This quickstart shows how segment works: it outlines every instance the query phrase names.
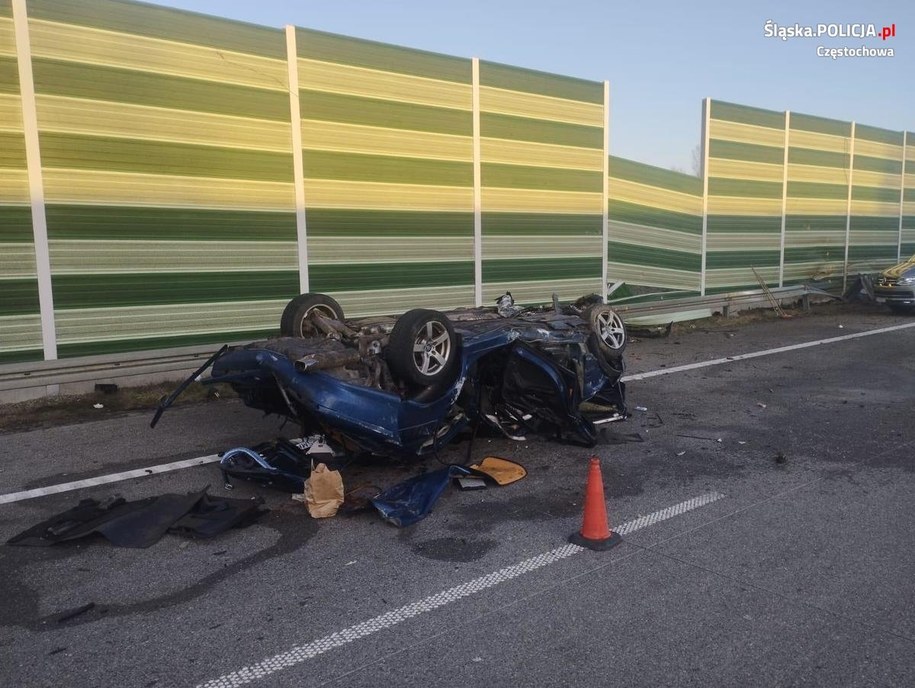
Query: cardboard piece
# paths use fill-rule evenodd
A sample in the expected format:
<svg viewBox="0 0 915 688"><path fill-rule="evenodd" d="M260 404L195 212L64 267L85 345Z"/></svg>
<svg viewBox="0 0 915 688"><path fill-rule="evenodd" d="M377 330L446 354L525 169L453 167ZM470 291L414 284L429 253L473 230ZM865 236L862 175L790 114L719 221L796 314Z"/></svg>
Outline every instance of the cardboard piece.
<svg viewBox="0 0 915 688"><path fill-rule="evenodd" d="M334 516L344 501L344 491L342 478L339 471L331 470L322 462L312 469L310 477L305 481L304 490L305 503L311 516L315 518L325 518Z"/></svg>

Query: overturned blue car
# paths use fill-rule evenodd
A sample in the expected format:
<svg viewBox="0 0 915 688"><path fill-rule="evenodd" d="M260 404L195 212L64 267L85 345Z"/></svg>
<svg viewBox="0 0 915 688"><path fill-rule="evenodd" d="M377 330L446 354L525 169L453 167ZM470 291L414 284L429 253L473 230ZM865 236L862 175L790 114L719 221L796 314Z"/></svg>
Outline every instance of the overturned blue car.
<svg viewBox="0 0 915 688"><path fill-rule="evenodd" d="M600 425L627 418L622 374L627 335L622 319L596 295L562 306L555 297L551 306L524 309L515 306L510 292L499 299L496 307L462 309L445 312L416 308L399 316L346 320L341 306L328 295L311 293L292 298L282 314L279 337L218 351L204 367L213 366L206 384L229 384L248 407L289 418L302 426L302 436L321 434L346 453L407 457L433 453L465 431L474 434L484 425L517 440L531 433L542 433L561 441L591 446L596 442ZM160 404L153 426L176 395Z"/></svg>

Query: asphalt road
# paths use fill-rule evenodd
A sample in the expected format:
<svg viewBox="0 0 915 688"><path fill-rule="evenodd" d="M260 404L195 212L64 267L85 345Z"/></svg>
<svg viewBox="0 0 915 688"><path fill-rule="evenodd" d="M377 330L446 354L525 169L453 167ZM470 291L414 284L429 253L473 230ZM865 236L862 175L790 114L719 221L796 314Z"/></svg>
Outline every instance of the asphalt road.
<svg viewBox="0 0 915 688"><path fill-rule="evenodd" d="M397 530L372 513L315 521L290 498L239 483L231 497L265 496L271 512L255 525L203 542L169 536L146 550L117 549L102 541L40 549L0 545L0 686L599 686L912 686L915 674L915 318L829 307L810 317L712 329L695 328L670 337L632 342L628 353L629 405L646 409L611 429L598 447L611 523L624 533L623 544L607 553L567 547L566 538L580 526L589 450L537 440L477 439L474 458L490 453L522 461L530 474L515 485L472 492L447 491L431 516L413 527ZM171 410L153 432L146 413L0 437L0 495L199 456L293 432L230 401ZM202 488L224 495L219 471L204 466L0 505L0 540L87 498L123 494L127 499ZM344 476L349 488L362 481L388 486L438 463L352 467ZM891 331L748 358L740 355L899 326ZM640 378L646 374L717 359L724 363ZM463 460L464 443L446 452L442 460Z"/></svg>

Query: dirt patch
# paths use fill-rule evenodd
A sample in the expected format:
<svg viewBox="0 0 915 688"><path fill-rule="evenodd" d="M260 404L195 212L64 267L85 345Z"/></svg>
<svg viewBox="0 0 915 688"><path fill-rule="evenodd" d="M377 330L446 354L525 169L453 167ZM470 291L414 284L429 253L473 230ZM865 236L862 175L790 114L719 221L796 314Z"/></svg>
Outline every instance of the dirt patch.
<svg viewBox="0 0 915 688"><path fill-rule="evenodd" d="M739 312L729 316L716 314L709 318L673 323L672 334L680 335L696 331L703 332L733 330L751 324L778 321L784 319L772 308L758 308ZM790 306L782 306L782 311L791 319L796 319L856 314L888 313L884 306L874 303L852 302L843 302L836 299L821 303L814 304L806 312L800 305Z"/></svg>
<svg viewBox="0 0 915 688"><path fill-rule="evenodd" d="M98 420L137 411L148 410L151 415L161 399L170 394L178 385L175 381L139 387L118 387L116 391L105 392L97 391L88 394L48 397L11 404L0 405L0 434ZM214 401L221 398L236 398L234 392L225 384L216 388L193 382L175 402L176 406Z"/></svg>

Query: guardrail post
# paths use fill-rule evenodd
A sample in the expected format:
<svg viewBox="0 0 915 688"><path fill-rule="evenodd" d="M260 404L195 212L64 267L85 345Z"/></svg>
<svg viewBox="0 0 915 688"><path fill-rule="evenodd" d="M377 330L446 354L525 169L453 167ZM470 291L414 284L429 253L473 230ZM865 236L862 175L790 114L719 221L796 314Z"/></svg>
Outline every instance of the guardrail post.
<svg viewBox="0 0 915 688"><path fill-rule="evenodd" d="M898 240L897 243L897 261L902 261L902 244L905 194L905 185L907 153L907 137L908 131L903 131L902 163L900 185L899 210Z"/></svg>
<svg viewBox="0 0 915 688"><path fill-rule="evenodd" d="M482 240L482 208L481 137L480 80L480 61L475 56L472 60L472 120L473 180L474 254L474 302L477 307L481 307L483 303L483 289L482 266L483 249Z"/></svg>
<svg viewBox="0 0 915 688"><path fill-rule="evenodd" d="M287 25L285 31L287 54L287 66L290 112L290 127L295 191L294 191L296 218L297 244L297 257L299 273L299 293L307 293L310 289L307 238L306 203L304 183L304 172L302 126L299 88L297 47L295 26Z"/></svg>
<svg viewBox="0 0 915 688"><path fill-rule="evenodd" d="M706 296L706 265L708 218L709 155L710 118L711 98L707 97L703 100L702 121L702 167L701 172L703 181L702 202L702 227L701 252L700 296Z"/></svg>
<svg viewBox="0 0 915 688"><path fill-rule="evenodd" d="M12 0L12 6L23 128L30 195L31 213L42 336L44 360L54 360L58 358L49 246L39 136L39 130L32 64L27 9L25 0ZM48 394L56 394L58 390L49 385Z"/></svg>
<svg viewBox="0 0 915 688"><path fill-rule="evenodd" d="M847 210L846 221L845 246L845 253L843 269L843 281L842 292L845 293L847 288L847 283L849 263L850 226L851 222L852 210L853 180L856 123L853 120L851 127L849 155L848 178Z"/></svg>
<svg viewBox="0 0 915 688"><path fill-rule="evenodd" d="M779 278L779 287L784 286L785 259L786 229L787 201L788 173L790 136L790 111L785 111L785 122L783 164L783 178L780 237Z"/></svg>

